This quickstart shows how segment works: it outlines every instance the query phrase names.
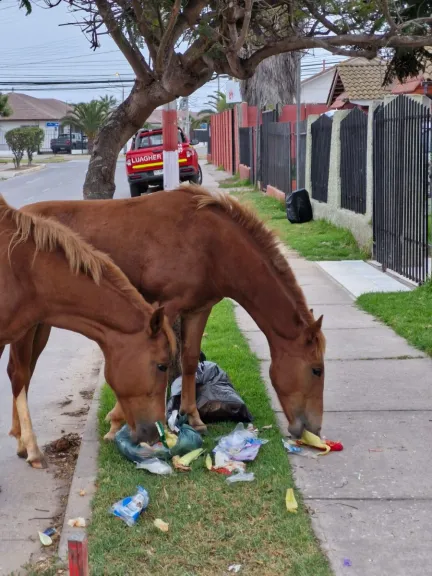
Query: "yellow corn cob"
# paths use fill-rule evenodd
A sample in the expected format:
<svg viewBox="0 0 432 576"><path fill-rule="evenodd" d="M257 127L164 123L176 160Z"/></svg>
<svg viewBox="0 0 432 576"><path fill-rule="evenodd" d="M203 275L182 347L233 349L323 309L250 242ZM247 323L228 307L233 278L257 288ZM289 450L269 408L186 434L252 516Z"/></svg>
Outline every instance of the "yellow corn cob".
<svg viewBox="0 0 432 576"><path fill-rule="evenodd" d="M302 435L301 440L303 444L324 450L324 451L316 455L325 455L330 451L330 447L326 444L317 436L309 431L305 430Z"/></svg>
<svg viewBox="0 0 432 576"><path fill-rule="evenodd" d="M288 512L293 513L297 513L298 505L297 501L296 501L294 493L292 488L288 488L286 494L286 505Z"/></svg>
<svg viewBox="0 0 432 576"><path fill-rule="evenodd" d="M181 465L186 466L190 466L190 464L200 456L204 451L204 449L200 448L194 450L190 452L178 459L178 461Z"/></svg>

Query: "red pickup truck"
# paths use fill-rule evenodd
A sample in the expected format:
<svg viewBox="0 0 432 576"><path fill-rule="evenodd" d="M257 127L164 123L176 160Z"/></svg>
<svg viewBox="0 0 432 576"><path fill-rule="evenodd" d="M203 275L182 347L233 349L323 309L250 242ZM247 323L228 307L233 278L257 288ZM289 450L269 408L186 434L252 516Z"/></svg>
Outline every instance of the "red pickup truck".
<svg viewBox="0 0 432 576"><path fill-rule="evenodd" d="M138 196L148 191L149 185L163 185L163 136L162 129L140 129L133 139L131 148L126 154L126 170L132 198ZM198 162L198 155L193 145L198 142L188 140L182 130L178 127L178 148L180 181L190 181L198 184L202 184L202 172Z"/></svg>

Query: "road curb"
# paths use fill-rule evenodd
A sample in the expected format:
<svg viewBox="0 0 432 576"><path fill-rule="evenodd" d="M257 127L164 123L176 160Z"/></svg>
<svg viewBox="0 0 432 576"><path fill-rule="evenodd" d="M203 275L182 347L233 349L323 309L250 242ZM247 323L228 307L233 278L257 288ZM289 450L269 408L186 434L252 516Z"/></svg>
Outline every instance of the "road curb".
<svg viewBox="0 0 432 576"><path fill-rule="evenodd" d="M0 180L8 180L12 178L29 174L40 171L41 170L45 168L46 168L46 164L39 164L35 166L33 166L33 167L21 172L17 171L12 171L8 174L7 175L7 170L4 170L0 171Z"/></svg>
<svg viewBox="0 0 432 576"><path fill-rule="evenodd" d="M91 503L96 491L96 482L98 467L99 436L98 431L98 413L101 388L105 382L104 369L104 362L102 361L97 383L85 426L80 450L71 485L61 533L58 554L61 560L66 561L68 556L68 539L72 534L85 533L85 529L69 527L67 523L70 518L84 517L88 526L92 511ZM85 496L80 496L81 490L85 490Z"/></svg>

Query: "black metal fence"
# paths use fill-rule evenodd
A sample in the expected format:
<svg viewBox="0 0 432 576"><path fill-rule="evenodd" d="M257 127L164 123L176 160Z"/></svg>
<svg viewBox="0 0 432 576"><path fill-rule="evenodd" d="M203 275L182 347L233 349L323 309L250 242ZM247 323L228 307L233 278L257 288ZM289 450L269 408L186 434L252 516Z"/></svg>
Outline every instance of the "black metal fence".
<svg viewBox="0 0 432 576"><path fill-rule="evenodd" d="M367 130L368 122L367 115L358 108L354 108L341 122L340 132L341 152L340 170L341 186L341 207L360 214L366 214L367 163Z"/></svg>
<svg viewBox="0 0 432 576"><path fill-rule="evenodd" d="M327 202L328 196L328 181L329 175L330 155L332 128L332 118L322 114L311 126L312 144L311 181L311 194L313 199L323 202Z"/></svg>
<svg viewBox="0 0 432 576"><path fill-rule="evenodd" d="M260 127L260 135L259 144L260 148L259 159L258 180L260 180L262 187L265 188L269 182L268 181L268 172L269 166L268 161L269 153L268 149L269 139L268 130L271 123L277 122L277 113L276 109L271 111L266 111L262 112L262 123Z"/></svg>
<svg viewBox="0 0 432 576"><path fill-rule="evenodd" d="M239 130L239 159L241 164L250 168L250 179L252 183L254 180L254 129L251 127L240 127Z"/></svg>
<svg viewBox="0 0 432 576"><path fill-rule="evenodd" d="M304 188L305 186L306 164L306 157L307 135L307 120L302 120L304 121L300 121L299 128L300 135L299 142L299 149L297 152L297 123L292 123L293 130L292 134L291 143L296 142L293 146L293 150L296 150L296 157L298 154L299 160L299 173L295 172L295 176L297 189ZM297 157L295 165L297 168Z"/></svg>
<svg viewBox="0 0 432 576"><path fill-rule="evenodd" d="M431 116L428 108L406 96L400 96L387 105L382 105L376 110L374 118L374 211L373 216L374 258L382 264L384 270L388 268L418 283L424 282L428 274L429 265L428 260L428 201L430 194L429 169Z"/></svg>
<svg viewBox="0 0 432 576"><path fill-rule="evenodd" d="M291 193L291 160L290 145L291 141L290 128L290 123L279 123L275 122L268 124L268 128L265 133L267 139L267 143L266 147L267 151L267 183L281 191L287 195Z"/></svg>

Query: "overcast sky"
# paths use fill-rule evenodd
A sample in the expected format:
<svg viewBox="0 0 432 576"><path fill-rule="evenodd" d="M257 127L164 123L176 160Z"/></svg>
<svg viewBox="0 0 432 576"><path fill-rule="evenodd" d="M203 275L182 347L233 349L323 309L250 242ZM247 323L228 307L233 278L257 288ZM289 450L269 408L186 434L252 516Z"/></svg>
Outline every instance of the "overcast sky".
<svg viewBox="0 0 432 576"><path fill-rule="evenodd" d="M26 81L59 81L115 79L117 72L124 81L125 95L129 92L131 83L126 83L126 79L133 79L132 70L115 44L108 35L100 37L101 47L94 52L78 26L61 26L74 21L74 16L63 1L57 8L47 9L42 0L37 0L31 15L25 16L25 10L18 10L18 0L0 0L0 82L9 84L0 86L0 91L9 92L13 82ZM122 85L108 87L74 88L38 86L26 87L15 85L15 90L37 97L54 98L73 103L90 100L109 93L120 101L122 97ZM317 51L315 55L305 56L304 62L303 78L319 71L324 58L328 62L336 62L337 58L323 51ZM190 97L190 108L195 111L205 107L209 95L217 89L218 83L214 80L200 89ZM225 88L226 80L220 79L221 91Z"/></svg>

